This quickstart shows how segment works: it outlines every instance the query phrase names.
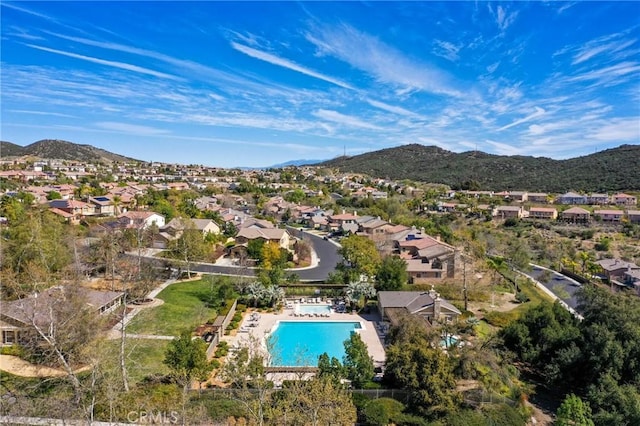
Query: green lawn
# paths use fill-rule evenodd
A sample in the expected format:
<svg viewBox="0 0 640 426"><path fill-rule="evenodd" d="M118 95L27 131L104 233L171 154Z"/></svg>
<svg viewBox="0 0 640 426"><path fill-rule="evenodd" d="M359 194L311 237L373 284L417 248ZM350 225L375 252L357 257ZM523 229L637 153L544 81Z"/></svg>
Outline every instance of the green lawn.
<svg viewBox="0 0 640 426"><path fill-rule="evenodd" d="M206 307L204 302L210 294L210 284L204 280L191 281L175 283L164 289L157 297L165 301L163 305L152 308L144 309L137 314L127 328L127 333L140 334L167 335L177 336L185 329L192 330L197 326L216 316L216 310Z"/></svg>
<svg viewBox="0 0 640 426"><path fill-rule="evenodd" d="M545 293L541 290L537 288L529 281L525 281L521 280L519 283L519 288L530 300L514 309L519 315L530 308L539 305L542 301L553 302L553 300Z"/></svg>
<svg viewBox="0 0 640 426"><path fill-rule="evenodd" d="M126 364L131 384L136 383L148 376L156 374L168 374L169 370L163 362L165 354L169 341L165 340L138 339L128 338L125 344L125 348L127 359ZM119 375L119 359L120 339L106 341L104 350L109 352L109 368Z"/></svg>

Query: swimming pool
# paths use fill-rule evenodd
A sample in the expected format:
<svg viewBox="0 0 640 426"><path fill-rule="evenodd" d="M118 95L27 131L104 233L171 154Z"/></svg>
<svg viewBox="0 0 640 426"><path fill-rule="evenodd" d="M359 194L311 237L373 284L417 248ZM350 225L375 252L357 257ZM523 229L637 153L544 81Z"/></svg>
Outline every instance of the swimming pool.
<svg viewBox="0 0 640 426"><path fill-rule="evenodd" d="M269 347L271 357L270 366L317 366L319 355L325 352L331 357L335 357L342 362L344 354L344 343L354 331L362 329L361 322L302 321L279 321L268 337Z"/></svg>
<svg viewBox="0 0 640 426"><path fill-rule="evenodd" d="M316 314L331 313L331 305L306 304L295 304L295 312L303 314Z"/></svg>

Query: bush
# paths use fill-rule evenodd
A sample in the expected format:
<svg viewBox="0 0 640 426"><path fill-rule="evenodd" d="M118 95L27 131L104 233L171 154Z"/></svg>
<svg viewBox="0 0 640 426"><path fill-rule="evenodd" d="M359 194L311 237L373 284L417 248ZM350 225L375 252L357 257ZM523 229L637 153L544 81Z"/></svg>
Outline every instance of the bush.
<svg viewBox="0 0 640 426"><path fill-rule="evenodd" d="M516 301L519 303L525 303L529 301L530 299L524 292L520 291L516 294Z"/></svg>
<svg viewBox="0 0 640 426"><path fill-rule="evenodd" d="M242 319L242 313L240 312L236 312L233 317L232 320L235 322L240 322Z"/></svg>
<svg viewBox="0 0 640 426"><path fill-rule="evenodd" d="M352 399L354 404L358 410L358 411L362 411L371 400L368 396L362 393L353 392L352 395Z"/></svg>
<svg viewBox="0 0 640 426"><path fill-rule="evenodd" d="M517 314L513 312L502 312L492 311L487 313L484 317L485 321L491 325L498 327L504 327L517 318Z"/></svg>
<svg viewBox="0 0 640 426"><path fill-rule="evenodd" d="M369 402L365 407L363 411L363 414L367 424L385 426L391 423L397 423L398 417L401 416L405 406L400 402L391 398L380 398Z"/></svg>
<svg viewBox="0 0 640 426"><path fill-rule="evenodd" d="M221 366L220 360L214 359L210 361L210 363L213 367L215 369L219 369Z"/></svg>
<svg viewBox="0 0 640 426"><path fill-rule="evenodd" d="M526 418L517 409L505 404L500 404L498 405L493 405L487 408L483 409L488 424L499 426L517 426L526 424Z"/></svg>
<svg viewBox="0 0 640 426"><path fill-rule="evenodd" d="M220 310L219 315L220 316L226 316L230 311L232 307L235 302L235 299L230 299L225 302L225 306Z"/></svg>
<svg viewBox="0 0 640 426"><path fill-rule="evenodd" d="M22 358L26 355L24 348L18 345L15 344L11 346L1 347L0 348L0 354L5 355L10 355Z"/></svg>
<svg viewBox="0 0 640 426"><path fill-rule="evenodd" d="M507 218L504 223L504 227L513 227L518 225L519 224L519 220L515 218Z"/></svg>
<svg viewBox="0 0 640 426"><path fill-rule="evenodd" d="M218 347L215 352L214 355L215 358L218 358L226 356L228 354L229 350L227 347Z"/></svg>
<svg viewBox="0 0 640 426"><path fill-rule="evenodd" d="M239 303L236 307L237 311L243 313L247 310L247 305Z"/></svg>

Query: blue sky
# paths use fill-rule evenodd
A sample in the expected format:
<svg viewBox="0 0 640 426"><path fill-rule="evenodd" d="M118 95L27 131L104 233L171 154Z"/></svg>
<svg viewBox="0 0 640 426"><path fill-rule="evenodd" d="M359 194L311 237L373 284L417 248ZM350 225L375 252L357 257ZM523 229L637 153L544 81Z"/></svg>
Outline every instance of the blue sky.
<svg viewBox="0 0 640 426"><path fill-rule="evenodd" d="M410 143L434 145L457 152L476 149L494 154L569 158L620 145L640 143L640 2L629 2L179 2L1 2L1 139L23 145L48 137L89 144L139 159L216 166L265 166L296 159L328 159L344 154L352 155Z"/></svg>

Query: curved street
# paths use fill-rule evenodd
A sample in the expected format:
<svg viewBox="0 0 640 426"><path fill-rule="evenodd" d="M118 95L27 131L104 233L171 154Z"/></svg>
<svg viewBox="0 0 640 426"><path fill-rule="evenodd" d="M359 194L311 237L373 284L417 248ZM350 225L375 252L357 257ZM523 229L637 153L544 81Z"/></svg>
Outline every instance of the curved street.
<svg viewBox="0 0 640 426"><path fill-rule="evenodd" d="M564 303L570 312L577 313L578 299L577 301L576 292L580 289L581 284L571 278L552 270L535 264L531 264L532 269L529 271L521 273L540 283L547 291L547 293L551 294ZM541 282L545 270L551 271L550 279Z"/></svg>
<svg viewBox="0 0 640 426"><path fill-rule="evenodd" d="M330 272L334 271L336 267L343 259L338 252L339 245L329 240L324 240L322 237L306 231L293 228L288 228L289 232L294 236L298 238L303 238L311 244L316 262L313 262L313 266L305 268L288 269L287 272L296 274L302 282L325 282ZM247 267L229 266L192 262L190 271L211 274L216 274L242 276L255 276L255 269Z"/></svg>

